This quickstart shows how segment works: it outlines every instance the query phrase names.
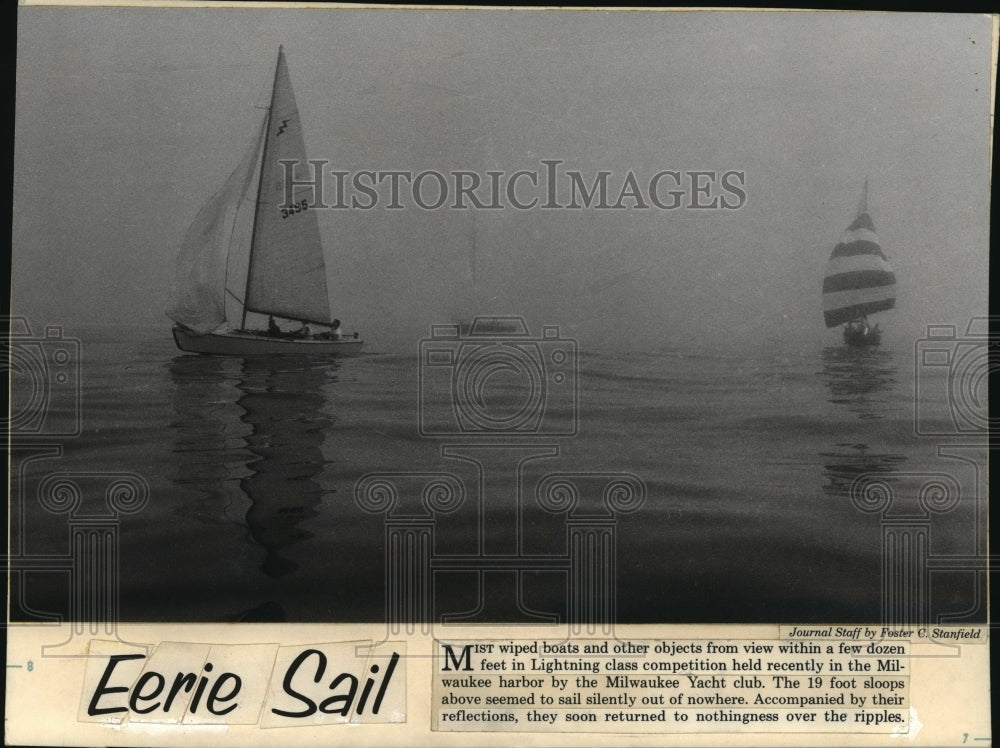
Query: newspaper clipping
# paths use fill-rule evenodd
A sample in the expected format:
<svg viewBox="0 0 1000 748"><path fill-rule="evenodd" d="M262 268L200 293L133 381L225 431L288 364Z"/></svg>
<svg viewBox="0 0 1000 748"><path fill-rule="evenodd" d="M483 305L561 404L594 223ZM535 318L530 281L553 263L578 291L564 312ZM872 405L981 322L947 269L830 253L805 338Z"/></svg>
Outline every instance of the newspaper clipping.
<svg viewBox="0 0 1000 748"><path fill-rule="evenodd" d="M990 193L998 16L858 12L389 7L280 3L30 3L18 6L11 298L3 351L9 378L5 742L14 745L119 746L719 746L990 745L989 381L998 348L988 302Z"/></svg>

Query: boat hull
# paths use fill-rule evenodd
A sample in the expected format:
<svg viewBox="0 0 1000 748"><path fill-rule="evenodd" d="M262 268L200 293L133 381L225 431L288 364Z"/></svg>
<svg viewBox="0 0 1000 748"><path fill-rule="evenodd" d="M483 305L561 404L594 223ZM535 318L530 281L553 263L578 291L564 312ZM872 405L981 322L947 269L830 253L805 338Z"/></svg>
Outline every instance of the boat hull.
<svg viewBox="0 0 1000 748"><path fill-rule="evenodd" d="M881 340L881 331L873 328L855 328L845 327L843 333L844 342L848 345L855 347L869 347L879 345Z"/></svg>
<svg viewBox="0 0 1000 748"><path fill-rule="evenodd" d="M332 340L309 338L276 337L260 334L237 332L199 334L179 326L173 326L173 336L179 349L186 352L202 354L233 356L307 355L337 357L347 357L359 355L364 344L362 340L351 338Z"/></svg>

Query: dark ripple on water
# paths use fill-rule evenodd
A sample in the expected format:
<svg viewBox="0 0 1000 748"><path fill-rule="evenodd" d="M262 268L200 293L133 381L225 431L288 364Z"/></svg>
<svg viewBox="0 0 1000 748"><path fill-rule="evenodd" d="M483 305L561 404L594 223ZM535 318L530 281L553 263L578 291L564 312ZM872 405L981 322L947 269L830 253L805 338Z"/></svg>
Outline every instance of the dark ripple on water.
<svg viewBox="0 0 1000 748"><path fill-rule="evenodd" d="M560 429L577 413L580 431L573 437L518 432L518 443L558 446L558 458L532 462L521 478L525 513L492 511L493 526L480 529L478 476L473 465L443 456L442 445L468 441L460 432L449 438L426 438L419 431L420 361L415 355L368 355L338 363L309 359L243 359L176 355L167 342L130 342L108 337L84 341L82 436L65 441L62 459L38 464L26 476L25 497L33 497L47 470L136 471L151 483L149 507L121 522L121 611L136 620L379 620L385 605L385 515L363 512L354 501L354 483L371 472L447 472L466 485L466 501L454 513L437 518L434 553L475 553L484 533L497 541L518 536L517 521L529 521L523 553L566 554L565 515L543 516L534 505L534 484L550 472L630 472L642 478L648 495L642 510L615 520L620 617L628 621L873 621L880 615L880 523L851 504L850 487L859 476L880 475L913 494L912 472L947 470L957 475L966 496L976 495L976 481L936 455L936 444L915 435L912 419L913 373L908 355L830 348L810 357L763 359L662 354L579 357L577 406L560 400L540 422ZM565 578L561 572L529 572L522 591L531 608L565 615ZM438 574L438 614L476 605L475 574ZM65 518L49 515L27 501L25 538L65 548ZM35 609L58 611L66 606L63 581L34 579L27 598ZM956 512L939 526L941 542L957 552L976 553L965 541L973 517ZM938 426L949 423L945 387L931 387L928 411ZM975 608L976 585L959 586L945 598L950 609ZM502 408L524 395L508 384L492 395ZM493 472L507 459L499 447L482 465ZM518 485L508 485L509 503L515 508ZM68 410L52 414L56 420L74 417Z"/></svg>

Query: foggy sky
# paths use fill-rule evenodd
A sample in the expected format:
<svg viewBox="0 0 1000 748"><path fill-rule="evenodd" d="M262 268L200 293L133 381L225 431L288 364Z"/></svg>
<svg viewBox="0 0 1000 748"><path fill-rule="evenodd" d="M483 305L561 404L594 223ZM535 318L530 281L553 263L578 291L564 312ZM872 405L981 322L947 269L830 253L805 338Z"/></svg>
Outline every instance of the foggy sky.
<svg viewBox="0 0 1000 748"><path fill-rule="evenodd" d="M487 313L522 314L534 331L555 323L585 349L778 346L790 351L839 342L839 333L823 327L820 288L827 255L853 218L865 176L871 179L869 208L898 282L897 309L879 315L889 345L910 346L928 324L960 324L987 313L991 24L986 16L834 13L164 9L19 8L12 287L12 310L39 324L157 326L169 337L168 296L178 247L200 207L222 184L250 144L269 96L278 45L284 45L310 157L344 170L541 170L541 159L559 159L591 180L601 170L648 177L660 170L744 171L747 200L740 210L419 210L320 211L334 315L380 350L413 350L430 325ZM470 259L474 242L478 282L472 285Z"/></svg>

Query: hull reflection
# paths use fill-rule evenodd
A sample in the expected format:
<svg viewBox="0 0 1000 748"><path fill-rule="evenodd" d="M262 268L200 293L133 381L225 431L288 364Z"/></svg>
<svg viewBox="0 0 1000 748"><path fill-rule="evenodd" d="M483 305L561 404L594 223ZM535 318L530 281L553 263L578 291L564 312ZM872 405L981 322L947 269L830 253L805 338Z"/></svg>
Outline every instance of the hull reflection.
<svg viewBox="0 0 1000 748"><path fill-rule="evenodd" d="M824 491L834 497L849 499L852 484L861 475L893 476L906 461L906 457L873 445L885 441L888 435L882 423L897 416L898 367L891 352L873 348L859 348L825 347L822 357L822 374L828 393L828 400L842 416L831 427L841 432L841 439L831 444L832 450L819 453L824 466Z"/></svg>

